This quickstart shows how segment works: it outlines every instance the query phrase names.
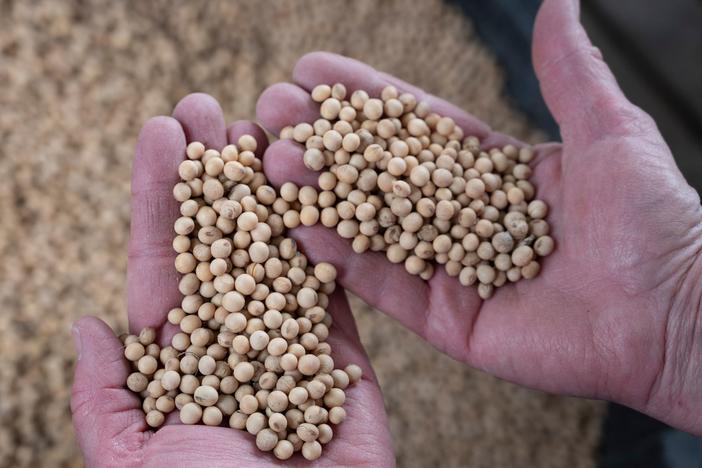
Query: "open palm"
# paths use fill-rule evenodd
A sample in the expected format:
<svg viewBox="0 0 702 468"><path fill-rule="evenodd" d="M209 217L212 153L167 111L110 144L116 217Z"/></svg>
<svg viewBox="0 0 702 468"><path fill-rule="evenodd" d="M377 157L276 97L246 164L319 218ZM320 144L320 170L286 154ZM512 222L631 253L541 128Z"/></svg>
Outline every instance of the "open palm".
<svg viewBox="0 0 702 468"><path fill-rule="evenodd" d="M85 317L74 328L79 355L71 404L78 438L89 466L257 466L280 463L270 454L265 454L256 448L253 435L225 427L192 426L180 424L177 411L168 416L165 426L155 431L146 426L139 398L123 386L130 371L123 354L122 344L106 324L96 318ZM248 122L238 122L226 129L220 105L211 97L203 94L192 94L177 104L173 117L155 117L145 124L138 139L132 179L132 220L128 270L128 309L130 330L135 333L147 325L156 328L161 345L169 344L176 327L166 322L167 311L179 305L178 276L173 266L172 225L178 215L179 205L172 197L172 188L178 180L177 166L185 158L186 141L202 141L207 147L220 149L246 132L256 137L260 154L266 149L267 141L260 127ZM337 365L358 364L364 369L363 378L347 391L346 407L349 417L335 429L335 437L325 448L323 457L317 462L320 466L393 466L394 456L381 393L361 343L343 290L337 290L330 298L329 311L335 320L328 341L334 351L332 355ZM285 464L305 462L299 454Z"/></svg>
<svg viewBox="0 0 702 468"><path fill-rule="evenodd" d="M685 182L652 119L625 99L597 49L593 48L578 21L577 1L547 0L542 7L535 29L534 60L544 96L561 129L563 144L538 144L533 177L539 196L552 207L548 218L558 249L544 261L541 276L499 289L493 298L483 303L474 289L462 287L440 269L428 283L405 272L403 265L390 264L382 253L354 254L349 243L322 226L294 229L293 234L313 260L328 259L340 267L340 284L395 318L452 357L511 381L551 392L616 400L688 430L701 431L699 412L693 412L685 385L692 383L697 366L687 369L688 358L702 353L694 325L700 323L699 302L695 308L691 272L702 245L702 213L697 193ZM308 94L315 85L342 82L350 92L360 88L377 95L388 83L430 102L435 112L452 117L467 133L481 137L484 148L513 142L450 104L355 60L328 53L310 53L300 60L293 71L293 83L279 83L267 89L258 101L258 119L269 131L278 132L282 127L319 118L318 108ZM290 179L299 184L316 185L316 177L302 163L303 146L283 139L270 145L263 160L268 178L278 185Z"/></svg>

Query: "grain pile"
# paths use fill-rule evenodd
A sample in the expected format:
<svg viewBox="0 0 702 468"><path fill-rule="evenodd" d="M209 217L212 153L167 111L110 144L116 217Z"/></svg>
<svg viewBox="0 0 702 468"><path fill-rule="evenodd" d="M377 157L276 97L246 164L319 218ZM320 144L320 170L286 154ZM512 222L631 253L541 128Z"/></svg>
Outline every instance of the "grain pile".
<svg viewBox="0 0 702 468"><path fill-rule="evenodd" d="M180 329L163 348L156 341L156 329L147 326L137 335L123 334L124 356L131 363L132 371L125 381L128 388L141 396L146 425L157 428L163 425L168 414L177 410L182 424L224 425L256 435L256 447L286 461L299 451L308 461L320 458L324 446L333 439L335 429L345 418L346 387L359 381L363 372L357 364L349 364L343 369L334 364L334 350L327 341L333 321L327 309L336 287L337 268L323 261L314 265L298 249L296 241L286 236L284 217L273 210L278 200L275 189L267 183L261 159L255 157L257 142L252 135L242 135L237 142L224 147L220 152L194 140L186 148L187 157L177 168L181 179L173 188L173 196L180 204L180 217L174 221L175 268L182 276L179 282L182 303L168 312L167 321Z"/></svg>
<svg viewBox="0 0 702 468"><path fill-rule="evenodd" d="M0 370L0 461L9 466L80 466L80 458L72 436L68 408L73 353L70 347L70 323L81 314L94 313L125 329L124 301L130 165L133 147L140 125L150 116L169 113L176 102L190 91L206 91L219 99L229 119L253 116L256 96L268 85L288 78L295 59L308 50L325 49L357 57L442 96L475 113L500 130L533 142L538 137L500 95L502 82L498 68L460 15L437 0L415 2L410 10L403 1L347 1L169 2L48 1L32 2L0 1L0 137L3 143L0 149L0 212L4 213L0 231L0 298L5 310L0 316L0 354L6 359ZM593 403L550 397L509 385L467 369L437 353L385 317L374 313L354 299L360 330L384 388L400 466L429 466L440 460L447 466L592 466L602 407ZM435 389L439 381L443 390L437 401ZM407 29L414 33L405 41Z"/></svg>
<svg viewBox="0 0 702 468"><path fill-rule="evenodd" d="M420 102L410 93L401 93L392 85L383 88L379 98L371 98L364 89L348 94L343 83L317 85L311 92L311 99L320 104L321 117L312 124L305 122L283 128L279 135L305 145L303 163L310 171L320 171L317 181L320 191L311 186L299 188L288 181L281 188L282 205L278 209L287 228L319 223L335 230L340 237L351 240L353 252L382 251L391 263L403 263L407 272L429 281L438 265L442 265L448 275L457 278L463 286L475 285L480 298L489 299L500 286L539 275L539 260L553 252L554 244L546 217L548 205L535 197L536 187L528 180L532 172L528 164L536 154L530 146L518 148L512 144L481 150L481 142L476 136L468 135L452 119L433 112L428 102ZM310 197L302 196L302 190L312 192Z"/></svg>

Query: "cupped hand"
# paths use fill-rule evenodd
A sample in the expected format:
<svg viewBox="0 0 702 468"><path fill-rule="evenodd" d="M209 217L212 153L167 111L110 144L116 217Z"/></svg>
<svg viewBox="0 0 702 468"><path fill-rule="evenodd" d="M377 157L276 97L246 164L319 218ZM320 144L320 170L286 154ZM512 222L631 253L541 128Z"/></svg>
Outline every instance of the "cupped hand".
<svg viewBox="0 0 702 468"><path fill-rule="evenodd" d="M192 426L180 424L176 410L167 417L165 425L155 431L146 426L139 397L126 388L125 383L130 370L124 356L121 342L104 322L92 317L85 317L77 322L73 330L78 355L71 404L76 434L88 466L221 466L310 465L299 454L285 462L279 462L269 453L263 453L256 448L253 435L227 427ZM128 269L128 310L130 331L137 334L144 326L156 327L161 345L168 345L177 328L166 321L168 310L179 305L178 277L173 264L175 254L172 248L173 223L179 215L179 205L172 196L173 185L179 181L177 167L184 158L187 141L202 141L208 148L222 149L228 142L235 143L244 132L257 138L259 158L267 146L266 137L260 127L248 122L238 122L226 128L220 105L211 97L203 94L193 94L183 99L176 107L172 117L156 117L145 123L138 140L132 178L132 219ZM315 464L319 466L394 466L394 455L381 393L367 357L363 349L343 291L339 289L331 297L329 310L335 320L328 341L333 349L332 357L339 366L354 362L363 368L363 378L347 391L346 409L349 417L340 425L334 427L334 438L324 449L323 455Z"/></svg>
<svg viewBox="0 0 702 468"><path fill-rule="evenodd" d="M536 22L533 55L542 93L561 130L563 143L540 144L532 167L538 196L550 205L549 221L557 250L545 260L538 278L500 288L492 299L482 302L473 288L463 287L440 268L428 283L406 273L403 266L389 263L383 253L354 254L349 243L324 227L297 228L291 232L314 262L325 258L339 267L341 284L455 358L507 380L550 392L615 400L687 430L702 434L702 398L696 390L702 367L702 353L699 280L702 274L702 213L698 194L685 182L652 119L625 98L597 49L592 46L578 20L578 2L569 0L545 0ZM413 86L349 58L322 52L307 54L295 66L292 83L277 83L264 92L257 105L258 120L270 131L276 134L282 127L319 118L318 107L308 94L315 85L342 82L350 93L359 88L377 96L388 83L429 102L436 113L452 117L467 133L480 137L485 148L513 141L456 107ZM316 177L302 163L303 147L289 140L279 140L267 149L263 163L268 179L278 186L289 179L299 184L316 185Z"/></svg>

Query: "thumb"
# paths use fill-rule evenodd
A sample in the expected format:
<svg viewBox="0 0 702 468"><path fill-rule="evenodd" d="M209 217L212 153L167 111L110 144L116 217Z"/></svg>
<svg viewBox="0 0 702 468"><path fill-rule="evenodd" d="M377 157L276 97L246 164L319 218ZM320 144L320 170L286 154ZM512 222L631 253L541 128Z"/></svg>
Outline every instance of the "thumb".
<svg viewBox="0 0 702 468"><path fill-rule="evenodd" d="M132 458L145 440L145 423L138 397L130 392L125 386L126 379L129 373L129 368L123 357L123 347L121 342L104 322L94 317L86 316L74 323L73 332L77 358L71 401L71 408L76 434L88 466L105 463L105 461Z"/></svg>
<svg viewBox="0 0 702 468"><path fill-rule="evenodd" d="M640 133L651 128L652 122L649 116L628 101L619 87L610 69L603 60L599 49L593 46L579 20L579 0L545 0L538 13L534 29L533 46L533 61L543 96L550 110L560 127L563 142L577 144L587 144L610 135L628 135Z"/></svg>

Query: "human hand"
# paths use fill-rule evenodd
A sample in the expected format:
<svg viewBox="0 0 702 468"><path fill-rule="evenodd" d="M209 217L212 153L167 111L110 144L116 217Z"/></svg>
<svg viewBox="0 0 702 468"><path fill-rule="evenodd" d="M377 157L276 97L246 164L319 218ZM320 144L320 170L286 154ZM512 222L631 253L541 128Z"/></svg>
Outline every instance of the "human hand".
<svg viewBox="0 0 702 468"><path fill-rule="evenodd" d="M104 322L93 317L86 317L75 323L74 334L78 355L71 405L76 434L88 466L258 466L280 464L292 466L305 463L299 454L287 462L279 462L272 455L258 450L250 434L226 427L194 426L180 424L177 412L171 413L162 427L155 431L146 426L139 397L125 387L125 381L130 372L121 342ZM172 117L155 117L145 124L138 139L132 177L132 219L128 271L128 310L130 331L136 333L146 326L157 328L159 342L166 346L177 329L166 321L167 312L180 304L179 277L173 265L175 254L172 247L173 223L179 215L179 205L172 196L173 186L179 181L178 164L184 159L186 142L197 140L212 148L220 149L246 132L257 138L259 158L267 146L266 137L260 127L248 122L238 122L226 128L221 108L212 97L195 93L183 99L176 107ZM363 379L347 391L346 409L349 415L343 424L334 427L335 436L317 462L318 466L394 466L394 456L381 393L367 357L363 349L344 293L340 288L331 297L329 310L335 320L328 341L334 351L332 355L337 364L357 363L363 368Z"/></svg>
<svg viewBox="0 0 702 468"><path fill-rule="evenodd" d="M702 399L697 392L702 344L699 337L702 265L702 213L698 194L685 182L652 119L625 98L597 49L592 46L578 20L578 2L569 0L546 0L539 13L534 34L534 63L545 99L561 129L563 143L538 144L532 168L538 196L551 206L548 218L557 246L537 278L501 288L492 299L482 302L473 288L463 287L440 268L428 283L407 273L402 265L389 264L383 253L354 254L349 243L322 226L295 228L292 233L313 261L326 259L337 265L341 284L455 358L507 380L549 392L613 400L642 411L682 429L702 435ZM511 141L463 111L408 84L354 60L327 53L310 53L299 60L293 72L293 83L277 83L264 92L257 105L258 120L274 134L284 126L313 121L320 115L308 92L318 84L343 83L349 92L360 88L377 95L388 83L428 101L436 113L452 117L467 133L480 137L484 147L503 145ZM264 157L264 170L275 186L291 180L299 185L316 185L316 175L304 167L301 146L287 139L271 144Z"/></svg>

